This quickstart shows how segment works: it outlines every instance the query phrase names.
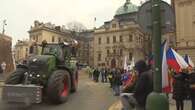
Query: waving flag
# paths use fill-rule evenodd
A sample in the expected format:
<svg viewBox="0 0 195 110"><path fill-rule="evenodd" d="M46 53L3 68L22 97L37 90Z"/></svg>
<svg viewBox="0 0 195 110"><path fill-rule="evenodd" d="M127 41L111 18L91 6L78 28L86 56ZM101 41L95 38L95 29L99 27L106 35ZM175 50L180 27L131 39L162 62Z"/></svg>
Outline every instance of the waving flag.
<svg viewBox="0 0 195 110"><path fill-rule="evenodd" d="M168 48L168 44L167 41L165 41L162 46L162 91L166 93L170 93L171 91L171 87L169 81L170 81L169 78L168 71L168 67L166 55L166 52Z"/></svg>
<svg viewBox="0 0 195 110"><path fill-rule="evenodd" d="M188 64L190 67L194 68L194 64L191 59L189 55L186 54L184 58L184 59Z"/></svg>
<svg viewBox="0 0 195 110"><path fill-rule="evenodd" d="M127 56L125 56L124 63L124 70L128 70L127 60Z"/></svg>
<svg viewBox="0 0 195 110"><path fill-rule="evenodd" d="M176 51L171 48L169 48L166 55L167 59L167 64L178 73L181 72L182 69L186 69L188 66L188 65L184 59L183 60L182 56L179 55Z"/></svg>

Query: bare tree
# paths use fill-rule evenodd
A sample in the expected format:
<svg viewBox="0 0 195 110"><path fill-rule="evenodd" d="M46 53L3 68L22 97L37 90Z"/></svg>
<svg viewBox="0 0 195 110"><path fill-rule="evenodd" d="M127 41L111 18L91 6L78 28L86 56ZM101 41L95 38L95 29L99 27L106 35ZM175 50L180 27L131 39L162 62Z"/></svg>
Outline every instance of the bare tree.
<svg viewBox="0 0 195 110"><path fill-rule="evenodd" d="M74 21L72 22L67 23L67 25L66 25L69 30L73 32L82 32L88 29L83 25L83 24L79 22Z"/></svg>

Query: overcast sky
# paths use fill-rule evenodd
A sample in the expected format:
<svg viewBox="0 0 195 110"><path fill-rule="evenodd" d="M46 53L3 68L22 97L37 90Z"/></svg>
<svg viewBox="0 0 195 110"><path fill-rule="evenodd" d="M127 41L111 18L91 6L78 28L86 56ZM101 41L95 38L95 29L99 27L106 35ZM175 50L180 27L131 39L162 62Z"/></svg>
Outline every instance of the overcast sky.
<svg viewBox="0 0 195 110"><path fill-rule="evenodd" d="M2 23L5 18L7 20L6 33L7 35L12 36L14 44L18 39L22 40L23 39L27 39L29 35L27 31L28 31L31 25L33 25L34 20L38 20L42 22L52 22L53 24L60 25L64 25L68 23L68 22L75 21L81 22L83 24L88 28L90 28L94 27L94 18L97 17L96 26L97 27L103 24L104 22L112 19L118 7L122 6L124 4L125 0L0 0L0 31L2 31ZM133 4L139 5L140 1L141 0L131 0ZM171 1L169 0L164 0L169 2Z"/></svg>

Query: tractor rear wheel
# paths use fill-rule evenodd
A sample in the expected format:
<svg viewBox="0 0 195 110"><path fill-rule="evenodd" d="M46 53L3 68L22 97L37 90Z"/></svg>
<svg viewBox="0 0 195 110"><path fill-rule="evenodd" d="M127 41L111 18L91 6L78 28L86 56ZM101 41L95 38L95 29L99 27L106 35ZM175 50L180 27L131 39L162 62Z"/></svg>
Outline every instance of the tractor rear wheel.
<svg viewBox="0 0 195 110"><path fill-rule="evenodd" d="M55 104L60 104L67 101L70 91L71 86L70 77L69 73L67 71L61 70L58 70L54 71L52 75L50 77L48 81L47 90L47 96L50 101L51 102Z"/></svg>
<svg viewBox="0 0 195 110"><path fill-rule="evenodd" d="M6 79L5 84L19 84L23 82L24 78L24 73L28 71L27 70L23 68L17 68L15 72L14 72Z"/></svg>

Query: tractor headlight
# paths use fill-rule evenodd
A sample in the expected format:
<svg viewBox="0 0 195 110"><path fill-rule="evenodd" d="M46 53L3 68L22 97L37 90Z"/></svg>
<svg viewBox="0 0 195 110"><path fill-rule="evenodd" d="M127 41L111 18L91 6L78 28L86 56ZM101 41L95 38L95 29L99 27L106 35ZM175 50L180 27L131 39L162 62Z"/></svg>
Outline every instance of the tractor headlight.
<svg viewBox="0 0 195 110"><path fill-rule="evenodd" d="M32 77L32 74L28 75L31 77Z"/></svg>
<svg viewBox="0 0 195 110"><path fill-rule="evenodd" d="M39 73L38 75L37 73L37 77L40 77Z"/></svg>

